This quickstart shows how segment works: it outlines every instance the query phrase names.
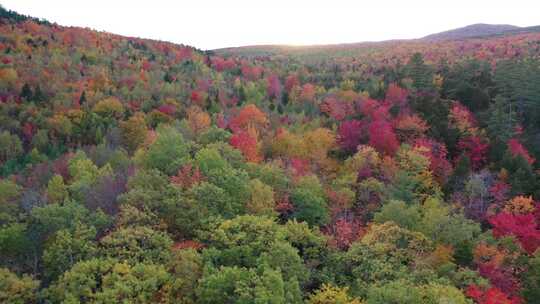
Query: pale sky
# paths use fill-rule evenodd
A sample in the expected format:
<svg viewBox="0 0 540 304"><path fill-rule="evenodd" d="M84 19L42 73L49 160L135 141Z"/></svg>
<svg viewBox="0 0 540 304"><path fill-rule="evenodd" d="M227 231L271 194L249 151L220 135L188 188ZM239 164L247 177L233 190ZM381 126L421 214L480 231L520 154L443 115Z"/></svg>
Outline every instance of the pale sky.
<svg viewBox="0 0 540 304"><path fill-rule="evenodd" d="M205 49L262 44L289 44L296 45L340 43L414 38L475 23L510 24L521 26L540 25L540 0L447 0L443 1L429 0L335 0L331 1L303 0L275 0L269 1L247 0L155 0L151 1L133 0L0 0L4 7L24 14L47 19L61 25L87 27L123 35L162 40L185 44Z"/></svg>

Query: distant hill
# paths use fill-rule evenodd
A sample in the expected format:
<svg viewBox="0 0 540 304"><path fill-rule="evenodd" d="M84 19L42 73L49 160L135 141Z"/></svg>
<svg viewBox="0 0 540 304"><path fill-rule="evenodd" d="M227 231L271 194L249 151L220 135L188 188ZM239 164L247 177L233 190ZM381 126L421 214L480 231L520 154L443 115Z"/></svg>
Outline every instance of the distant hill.
<svg viewBox="0 0 540 304"><path fill-rule="evenodd" d="M429 35L422 38L424 40L450 40L470 38L504 34L509 32L518 31L523 28L517 26L509 25L478 24L474 24L463 27L442 32Z"/></svg>

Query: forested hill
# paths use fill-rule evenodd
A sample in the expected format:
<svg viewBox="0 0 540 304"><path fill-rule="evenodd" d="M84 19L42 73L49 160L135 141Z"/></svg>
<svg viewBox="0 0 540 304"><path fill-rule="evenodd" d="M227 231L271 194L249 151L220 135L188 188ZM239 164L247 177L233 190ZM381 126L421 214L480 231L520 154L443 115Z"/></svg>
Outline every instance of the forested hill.
<svg viewBox="0 0 540 304"><path fill-rule="evenodd" d="M0 303L309 303L381 304L386 303L536 303L540 297L540 181L538 173L540 154L540 33L526 33L456 41L392 41L383 43L303 48L277 47L270 51L200 51L193 47L58 25L3 10L0 15Z"/></svg>
<svg viewBox="0 0 540 304"><path fill-rule="evenodd" d="M422 38L422 39L427 40L443 40L462 39L478 37L497 35L503 34L509 32L520 29L520 27L509 25L478 24L473 24L467 26L442 32L429 35Z"/></svg>

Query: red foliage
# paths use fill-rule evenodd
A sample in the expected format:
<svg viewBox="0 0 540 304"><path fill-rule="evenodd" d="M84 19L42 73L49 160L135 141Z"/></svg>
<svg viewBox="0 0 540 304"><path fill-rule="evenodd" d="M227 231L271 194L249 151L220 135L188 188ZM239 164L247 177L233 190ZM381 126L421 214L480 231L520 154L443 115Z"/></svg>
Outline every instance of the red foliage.
<svg viewBox="0 0 540 304"><path fill-rule="evenodd" d="M307 174L310 170L309 169L309 164L310 166L309 160L301 159L297 158L294 158L290 159L290 164L293 171L296 176L303 176Z"/></svg>
<svg viewBox="0 0 540 304"><path fill-rule="evenodd" d="M460 149L470 158L473 169L477 170L483 167L487 160L487 153L489 148L489 144L485 142L485 139L477 136L472 136L461 139L458 144L459 149Z"/></svg>
<svg viewBox="0 0 540 304"><path fill-rule="evenodd" d="M325 113L335 120L340 121L344 120L347 116L353 113L353 106L351 103L342 101L333 96L331 96L326 98L320 107L322 112Z"/></svg>
<svg viewBox="0 0 540 304"><path fill-rule="evenodd" d="M340 218L326 230L332 235L331 244L338 248L342 250L347 250L351 244L359 238L363 234L363 230L361 224L356 220L349 220L344 218Z"/></svg>
<svg viewBox="0 0 540 304"><path fill-rule="evenodd" d="M516 139L510 139L508 142L508 147L513 157L515 157L522 156L529 164L533 164L535 161L534 157L531 156L525 147Z"/></svg>
<svg viewBox="0 0 540 304"><path fill-rule="evenodd" d="M22 131L22 132L24 136L27 141L31 141L34 133L35 131L35 126L32 124L28 122L24 123Z"/></svg>
<svg viewBox="0 0 540 304"><path fill-rule="evenodd" d="M173 243L173 250L177 250L192 249L199 250L205 247L204 244L200 243L196 241L190 240L185 240L185 241Z"/></svg>
<svg viewBox="0 0 540 304"><path fill-rule="evenodd" d="M193 91L191 94L191 97L190 97L193 102L199 104L199 105L203 103L204 102L203 97L203 96L202 92L197 91Z"/></svg>
<svg viewBox="0 0 540 304"><path fill-rule="evenodd" d="M481 288L473 284L468 287L466 291L466 295L477 303L480 304L521 304L521 299L517 297L511 297L507 295L497 288L496 287L492 287L486 290L482 290Z"/></svg>
<svg viewBox="0 0 540 304"><path fill-rule="evenodd" d="M419 139L415 141L414 147L424 147L427 151L424 155L430 159L430 168L434 176L439 183L443 184L447 179L451 172L452 168L451 164L447 159L447 150L445 145L436 141L428 139Z"/></svg>
<svg viewBox="0 0 540 304"><path fill-rule="evenodd" d="M501 204L508 200L508 194L510 190L510 185L504 182L500 181L498 181L491 186L489 190L490 193L493 198L495 203L500 205Z"/></svg>
<svg viewBox="0 0 540 304"><path fill-rule="evenodd" d="M315 90L315 86L311 84L307 83L302 86L302 90L300 96L300 100L303 101L312 101L314 100L316 91Z"/></svg>
<svg viewBox="0 0 540 304"><path fill-rule="evenodd" d="M515 215L507 212L502 212L489 219L489 223L493 226L493 234L497 237L507 236L511 235L516 237L524 250L531 254L540 246L540 231L539 226L534 214L519 214Z"/></svg>
<svg viewBox="0 0 540 304"><path fill-rule="evenodd" d="M402 107L406 105L408 95L408 91L404 89L393 83L391 84L390 84L386 93L385 101L390 104L397 105Z"/></svg>
<svg viewBox="0 0 540 304"><path fill-rule="evenodd" d="M356 152L357 146L361 143L364 131L364 126L362 122L357 120L348 120L350 121L345 121L341 123L338 129L338 133L337 140L338 144L345 150L349 152Z"/></svg>
<svg viewBox="0 0 540 304"><path fill-rule="evenodd" d="M277 75L273 74L269 76L268 76L266 80L267 84L267 95L271 98L278 98L281 94L281 84L279 79Z"/></svg>
<svg viewBox="0 0 540 304"><path fill-rule="evenodd" d="M241 68L242 75L247 79L250 80L254 81L260 78L263 71L263 69L261 67L257 66L250 66L247 64L243 64Z"/></svg>
<svg viewBox="0 0 540 304"><path fill-rule="evenodd" d="M233 134L229 140L229 144L234 147L241 151L245 158L249 162L260 162L263 158L259 155L257 139L249 134L249 133L244 131L240 131Z"/></svg>
<svg viewBox="0 0 540 304"><path fill-rule="evenodd" d="M358 111L362 114L368 117L372 117L373 114L375 110L379 107L380 103L376 100L372 99L365 99L358 103Z"/></svg>
<svg viewBox="0 0 540 304"><path fill-rule="evenodd" d="M298 86L300 82L299 81L297 76L295 75L288 75L285 81L285 90L289 93L294 86Z"/></svg>
<svg viewBox="0 0 540 304"><path fill-rule="evenodd" d="M513 271L511 267L505 267L497 266L492 263L485 263L479 265L478 270L481 276L488 278L491 284L503 292L509 295L514 295L519 293L520 287L519 281L514 275Z"/></svg>
<svg viewBox="0 0 540 304"><path fill-rule="evenodd" d="M181 186L183 188L187 189L199 183L204 180L204 177L198 168L193 167L190 163L180 168L176 176L170 177L171 183Z"/></svg>
<svg viewBox="0 0 540 304"><path fill-rule="evenodd" d="M373 147L380 153L388 155L393 155L397 150L399 146L399 143L392 127L390 123L386 121L382 120L378 120L371 123L368 128L369 136L369 145Z"/></svg>
<svg viewBox="0 0 540 304"><path fill-rule="evenodd" d="M246 131L250 128L256 128L265 126L267 122L266 114L262 111L252 104L249 104L242 109L237 116L232 119L229 125L230 129L235 132L240 131Z"/></svg>
<svg viewBox="0 0 540 304"><path fill-rule="evenodd" d="M174 115L176 111L176 107L174 105L168 104L164 104L162 105L161 105L156 109L160 112L167 115L172 116Z"/></svg>
<svg viewBox="0 0 540 304"><path fill-rule="evenodd" d="M216 56L211 58L211 63L214 68L216 71L221 72L221 71L234 69L236 65L235 61L231 58L229 59L225 59L221 57Z"/></svg>

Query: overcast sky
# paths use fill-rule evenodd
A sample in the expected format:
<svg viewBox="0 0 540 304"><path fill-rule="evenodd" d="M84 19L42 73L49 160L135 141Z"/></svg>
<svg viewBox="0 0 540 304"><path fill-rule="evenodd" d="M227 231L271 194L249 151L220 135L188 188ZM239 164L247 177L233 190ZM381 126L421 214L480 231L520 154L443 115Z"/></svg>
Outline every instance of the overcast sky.
<svg viewBox="0 0 540 304"><path fill-rule="evenodd" d="M476 23L512 24L521 26L540 25L540 0L514 0L510 1L488 0L448 0L444 1L426 0L334 0L330 1L304 0L275 0L269 1L247 0L155 0L151 1L127 0L0 0L4 7L24 14L47 19L62 25L87 27L123 35L164 40L191 45L202 49L261 44L291 44L295 45L355 42L422 37L428 34Z"/></svg>

